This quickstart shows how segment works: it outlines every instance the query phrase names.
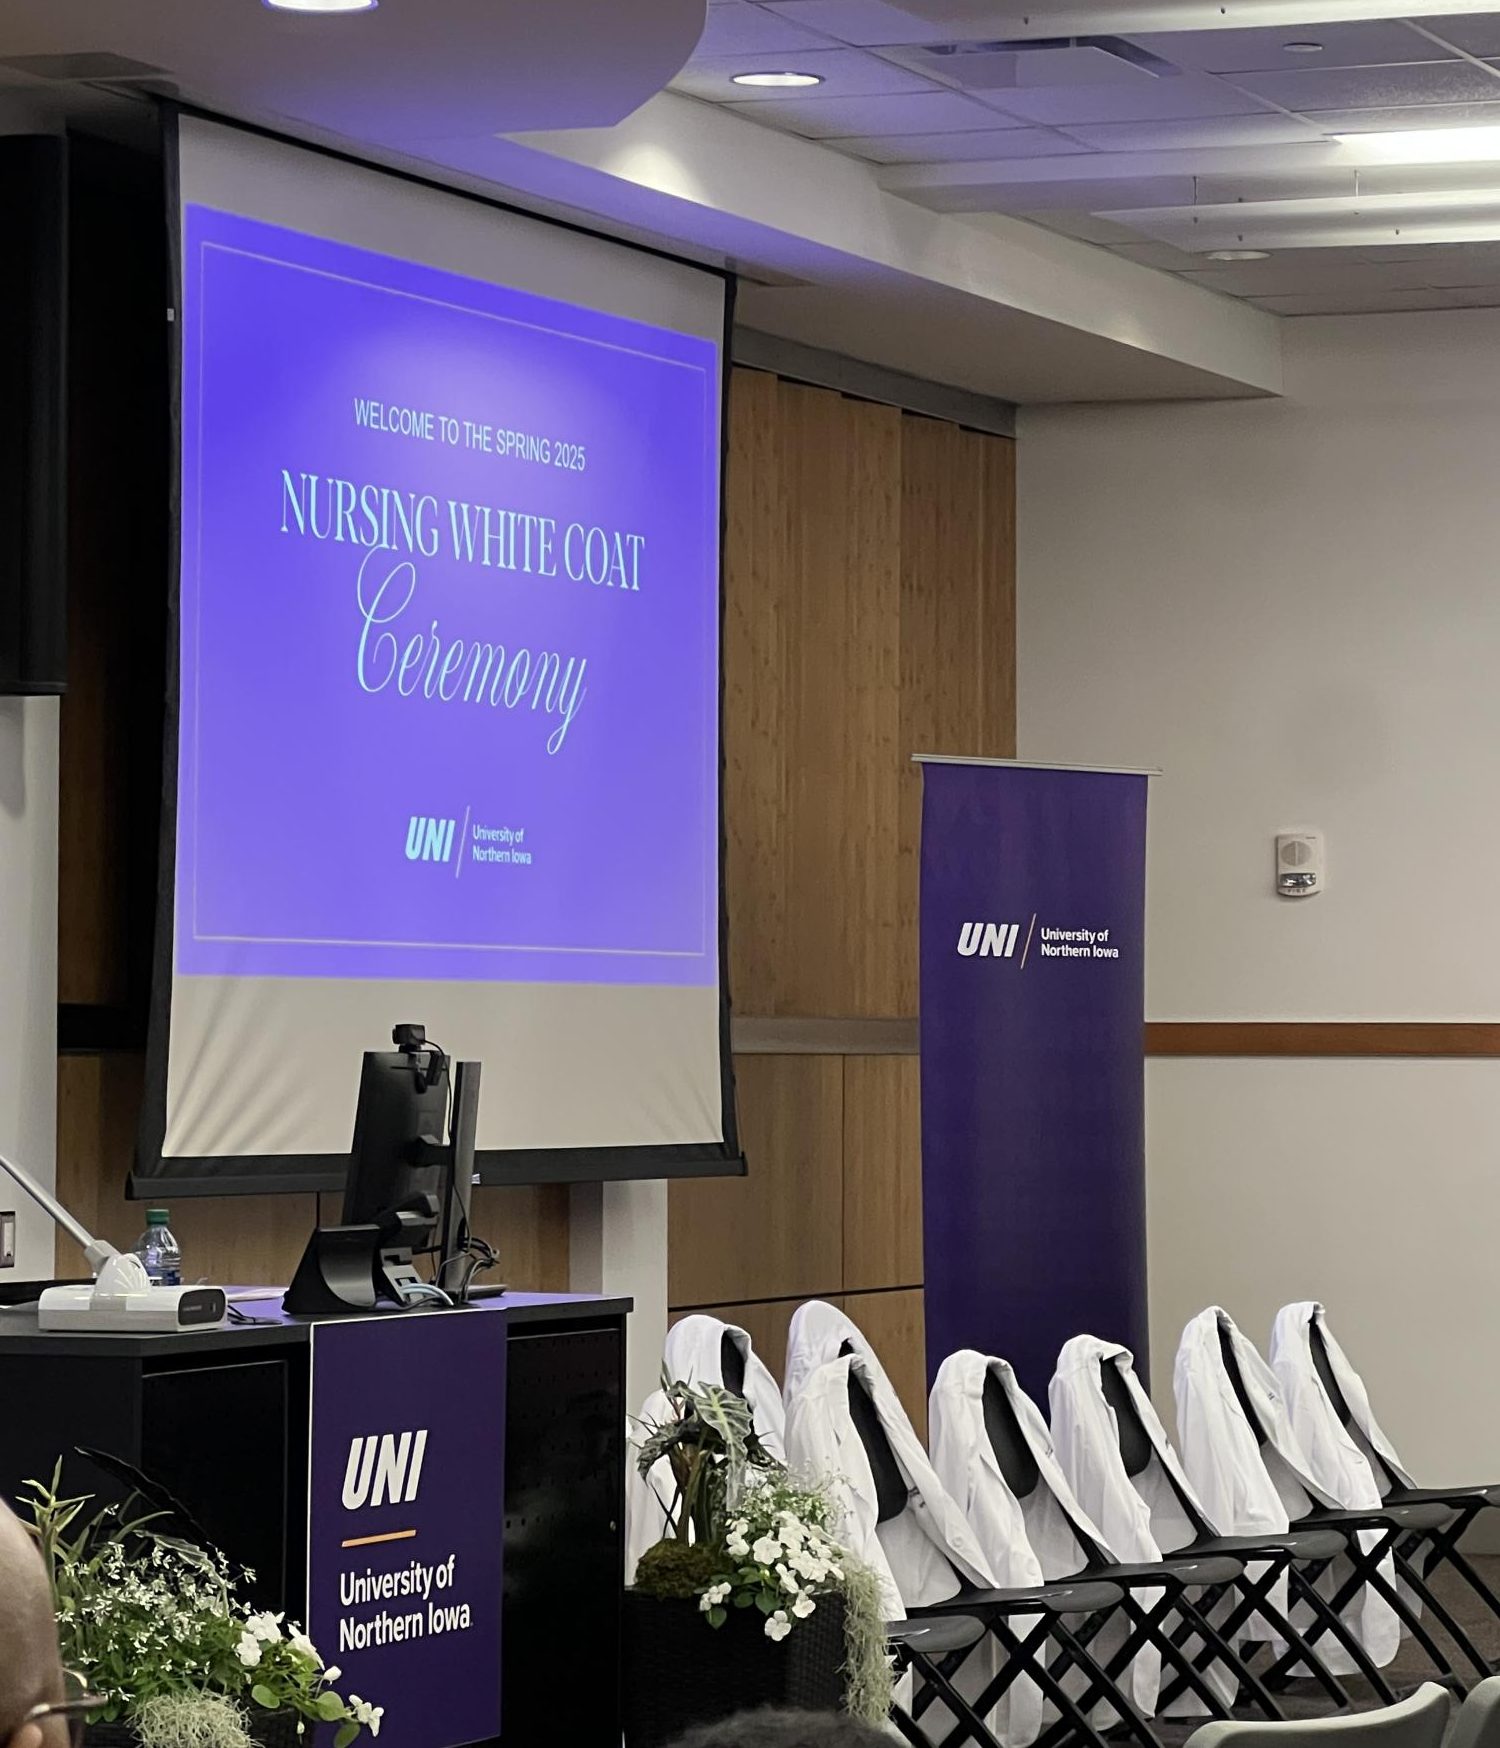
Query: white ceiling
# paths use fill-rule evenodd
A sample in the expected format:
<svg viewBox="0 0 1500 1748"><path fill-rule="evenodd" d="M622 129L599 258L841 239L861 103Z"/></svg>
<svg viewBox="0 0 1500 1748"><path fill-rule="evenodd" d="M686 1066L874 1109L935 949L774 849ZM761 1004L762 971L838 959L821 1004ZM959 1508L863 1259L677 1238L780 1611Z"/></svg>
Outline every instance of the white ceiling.
<svg viewBox="0 0 1500 1748"><path fill-rule="evenodd" d="M968 0L712 0L702 41L672 89L878 167L885 190L939 212L1016 216L1285 316L1500 305L1500 144L1493 162L1445 164L1364 163L1370 149L1333 136L1500 125L1500 5L1384 6L1373 0L1249 0L1090 4L1037 0L1023 10ZM731 84L733 74L773 68L819 73L824 83L810 91L753 90ZM1209 249L1267 247L1264 261L1216 264Z"/></svg>

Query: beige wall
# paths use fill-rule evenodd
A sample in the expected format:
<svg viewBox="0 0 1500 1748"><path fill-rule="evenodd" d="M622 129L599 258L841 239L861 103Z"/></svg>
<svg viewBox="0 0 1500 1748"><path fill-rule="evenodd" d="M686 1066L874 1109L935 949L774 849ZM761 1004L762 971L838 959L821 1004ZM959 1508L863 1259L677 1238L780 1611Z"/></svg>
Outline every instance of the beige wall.
<svg viewBox="0 0 1500 1748"><path fill-rule="evenodd" d="M1019 439L1019 746L1023 757L1156 764L1151 825L1147 1016L1153 1019L1493 1019L1500 1014L1500 809L1495 804L1500 755L1500 311L1289 322L1283 402L1038 411L1024 416ZM1500 1211L1500 1062L1325 1060L1154 1060L1147 1071L1152 1324L1160 1396L1183 1320L1218 1298L1264 1343L1274 1307L1294 1295L1324 1298L1392 1433L1433 1480L1483 1478L1500 1469L1500 1398L1471 1386L1500 1344L1500 1298L1491 1287ZM1328 834L1329 889L1299 904L1271 891L1272 835L1302 825Z"/></svg>

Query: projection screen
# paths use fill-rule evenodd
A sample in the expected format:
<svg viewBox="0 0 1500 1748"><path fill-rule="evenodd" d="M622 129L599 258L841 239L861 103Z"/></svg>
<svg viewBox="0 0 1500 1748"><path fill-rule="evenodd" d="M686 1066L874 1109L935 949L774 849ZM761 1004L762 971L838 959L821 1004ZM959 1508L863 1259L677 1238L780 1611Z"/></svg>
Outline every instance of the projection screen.
<svg viewBox="0 0 1500 1748"><path fill-rule="evenodd" d="M479 1162L486 1182L664 1175L740 1170L727 1047L720 811L720 486L727 280L708 271L223 123L180 115L176 135L179 535L171 646L162 872L146 1102L135 1180L149 1194L336 1188L350 1145L361 1053L387 1047L394 1023L420 1022L451 1057L483 1063Z"/></svg>

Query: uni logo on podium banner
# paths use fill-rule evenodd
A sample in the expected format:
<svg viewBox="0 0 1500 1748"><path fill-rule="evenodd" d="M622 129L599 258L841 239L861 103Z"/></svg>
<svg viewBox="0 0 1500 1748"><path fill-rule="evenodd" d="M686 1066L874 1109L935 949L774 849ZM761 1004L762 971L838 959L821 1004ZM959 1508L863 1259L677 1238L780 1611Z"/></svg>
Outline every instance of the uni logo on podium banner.
<svg viewBox="0 0 1500 1748"><path fill-rule="evenodd" d="M343 1672L343 1688L382 1710L379 1748L453 1748L494 1739L502 1730L499 1685L503 1560L507 1319L504 1309L482 1302L461 1313L355 1318L311 1326L306 1623L313 1641ZM331 1748L331 1727L321 1726L306 1748Z"/></svg>
<svg viewBox="0 0 1500 1748"><path fill-rule="evenodd" d="M450 860L457 823L455 819L440 819L415 815L410 818L406 839L405 852L407 859L446 862Z"/></svg>

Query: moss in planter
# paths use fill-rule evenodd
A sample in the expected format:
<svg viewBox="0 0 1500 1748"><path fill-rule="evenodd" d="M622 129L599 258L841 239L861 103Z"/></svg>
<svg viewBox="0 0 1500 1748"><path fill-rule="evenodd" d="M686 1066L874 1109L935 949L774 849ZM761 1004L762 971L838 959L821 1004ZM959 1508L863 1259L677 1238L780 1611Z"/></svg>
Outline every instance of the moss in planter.
<svg viewBox="0 0 1500 1748"><path fill-rule="evenodd" d="M253 1748L253 1740L246 1727L245 1714L235 1702L222 1695L202 1691L183 1693L162 1693L143 1700L132 1709L131 1722L143 1748Z"/></svg>
<svg viewBox="0 0 1500 1748"><path fill-rule="evenodd" d="M665 1539L646 1551L639 1560L635 1580L635 1589L640 1593L660 1599L688 1599L697 1597L725 1567L723 1549L713 1545L681 1542L675 1539Z"/></svg>

